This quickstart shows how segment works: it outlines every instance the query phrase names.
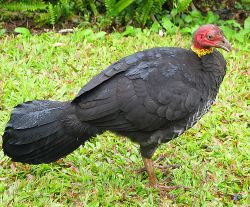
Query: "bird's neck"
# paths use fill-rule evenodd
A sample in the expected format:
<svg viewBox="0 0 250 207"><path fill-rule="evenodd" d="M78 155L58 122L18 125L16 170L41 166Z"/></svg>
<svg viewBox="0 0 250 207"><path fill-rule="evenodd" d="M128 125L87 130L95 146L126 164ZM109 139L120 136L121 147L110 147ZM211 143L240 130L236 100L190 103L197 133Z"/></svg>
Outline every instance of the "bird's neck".
<svg viewBox="0 0 250 207"><path fill-rule="evenodd" d="M208 84L212 87L214 87L217 91L226 73L226 63L224 58L219 51L215 50L212 53L204 56L200 57L200 61L202 65L202 68L203 74L206 74Z"/></svg>
<svg viewBox="0 0 250 207"><path fill-rule="evenodd" d="M195 44L191 46L191 50L199 56L197 57L201 57L205 55L209 54L213 52L213 48L201 48L197 46Z"/></svg>

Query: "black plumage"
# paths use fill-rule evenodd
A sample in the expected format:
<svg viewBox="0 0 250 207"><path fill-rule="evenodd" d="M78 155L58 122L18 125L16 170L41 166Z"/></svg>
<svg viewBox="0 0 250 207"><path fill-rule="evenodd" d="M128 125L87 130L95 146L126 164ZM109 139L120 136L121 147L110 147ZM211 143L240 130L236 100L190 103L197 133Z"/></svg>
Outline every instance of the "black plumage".
<svg viewBox="0 0 250 207"><path fill-rule="evenodd" d="M35 164L52 162L70 153L91 137L107 130L126 136L140 145L141 153L144 158L150 159L158 146L175 138L194 125L210 107L215 99L226 71L226 64L222 55L216 50L209 54L199 57L191 50L176 48L153 48L126 57L113 64L103 71L82 88L74 100L70 102L40 101L27 102L19 105L13 110L3 136L3 151L15 161Z"/></svg>

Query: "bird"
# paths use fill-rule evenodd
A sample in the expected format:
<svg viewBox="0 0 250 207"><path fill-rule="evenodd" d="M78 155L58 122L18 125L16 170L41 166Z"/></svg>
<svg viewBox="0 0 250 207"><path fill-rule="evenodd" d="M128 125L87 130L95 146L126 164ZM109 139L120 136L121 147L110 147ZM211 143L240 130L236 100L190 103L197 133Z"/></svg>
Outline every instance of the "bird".
<svg viewBox="0 0 250 207"><path fill-rule="evenodd" d="M32 164L50 163L68 155L92 137L99 135L108 130L120 136L124 136L139 145L141 155L148 177L150 187L160 188L164 186L156 179L155 168L152 158L159 145L166 143L179 136L195 125L200 118L208 111L215 100L226 72L226 62L223 55L216 49L220 48L228 52L233 49L223 32L218 26L211 24L202 25L194 32L190 49L174 47L159 47L137 52L121 59L111 65L94 77L82 88L73 100L63 102L48 100L36 100L24 102L14 107L6 126L3 136L2 147L5 155L9 156L13 161L18 162Z"/></svg>

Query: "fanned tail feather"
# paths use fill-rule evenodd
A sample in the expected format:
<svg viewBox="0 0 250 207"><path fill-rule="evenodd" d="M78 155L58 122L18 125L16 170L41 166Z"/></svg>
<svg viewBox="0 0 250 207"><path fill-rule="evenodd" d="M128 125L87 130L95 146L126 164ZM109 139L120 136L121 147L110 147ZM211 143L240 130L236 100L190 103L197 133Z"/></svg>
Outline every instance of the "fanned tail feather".
<svg viewBox="0 0 250 207"><path fill-rule="evenodd" d="M26 163L34 164L47 163L55 161L60 158L66 156L77 148L92 136L98 132L87 124L80 122L74 113L74 106L69 102L45 101L33 101L31 102L26 102L15 107L12 113L9 121L6 126L5 132L3 136L3 147L4 153L10 157L15 161Z"/></svg>

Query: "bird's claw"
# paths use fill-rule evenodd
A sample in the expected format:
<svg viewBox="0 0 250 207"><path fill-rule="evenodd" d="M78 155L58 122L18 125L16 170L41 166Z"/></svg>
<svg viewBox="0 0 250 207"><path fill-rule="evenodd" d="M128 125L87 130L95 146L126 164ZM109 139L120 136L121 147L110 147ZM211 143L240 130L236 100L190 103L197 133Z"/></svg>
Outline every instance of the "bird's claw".
<svg viewBox="0 0 250 207"><path fill-rule="evenodd" d="M155 168L157 168L161 170L162 172L166 172L170 170L169 169L173 168L172 169L180 168L180 165L176 164L168 164L166 165L156 165ZM147 170L145 169L147 168L143 167L137 170L135 170L135 173L139 173L138 174L143 172Z"/></svg>
<svg viewBox="0 0 250 207"><path fill-rule="evenodd" d="M172 169L170 168L175 169L180 168L180 165L176 164L169 164L165 165L158 165L155 167L159 169L163 172L166 172L170 170L168 169Z"/></svg>
<svg viewBox="0 0 250 207"><path fill-rule="evenodd" d="M161 191L167 192L180 188L180 186L166 186L162 184L157 184L156 188L157 188Z"/></svg>
<svg viewBox="0 0 250 207"><path fill-rule="evenodd" d="M186 190L190 188L183 186L177 186L179 185L175 186L167 186L163 184L157 184L154 186L150 186L152 187L159 190L159 195L162 196L169 196L169 195L168 193L173 190L179 189L181 188Z"/></svg>

